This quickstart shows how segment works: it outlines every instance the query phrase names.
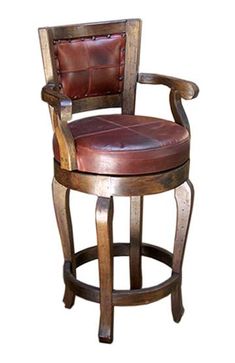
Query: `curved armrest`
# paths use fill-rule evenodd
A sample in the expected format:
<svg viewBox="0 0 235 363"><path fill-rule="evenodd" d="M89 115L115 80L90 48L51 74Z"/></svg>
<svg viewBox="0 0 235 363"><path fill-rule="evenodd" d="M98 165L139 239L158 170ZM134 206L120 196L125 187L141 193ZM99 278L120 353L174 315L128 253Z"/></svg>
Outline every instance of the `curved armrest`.
<svg viewBox="0 0 235 363"><path fill-rule="evenodd" d="M199 88L195 83L188 81L168 76L156 74L148 73L139 73L137 80L138 82L144 84L159 84L167 86L171 89L170 94L170 105L172 113L176 123L180 124L184 127L190 132L190 127L187 116L183 107L181 100L181 98L188 100L195 98L199 92Z"/></svg>
<svg viewBox="0 0 235 363"><path fill-rule="evenodd" d="M67 121L69 121L72 117L72 102L70 98L61 94L56 88L56 85L52 83L48 83L47 85L42 88L41 97L42 95L42 100L46 102L51 106L53 107L60 117L60 118L62 122Z"/></svg>
<svg viewBox="0 0 235 363"><path fill-rule="evenodd" d="M67 123L72 117L72 102L70 98L65 96L61 94L53 83L48 83L42 90L41 94L42 96L42 100L48 103L54 109L51 112L52 123L59 147L60 155L60 163L62 169L71 170L77 170L76 154L73 136Z"/></svg>
<svg viewBox="0 0 235 363"><path fill-rule="evenodd" d="M173 90L177 90L180 96L181 97L187 100L193 99L194 98L198 96L199 90L198 86L194 83L189 81L184 80L173 77L163 75L148 73L140 73L139 72L137 81L140 83L145 84L161 84L167 86Z"/></svg>

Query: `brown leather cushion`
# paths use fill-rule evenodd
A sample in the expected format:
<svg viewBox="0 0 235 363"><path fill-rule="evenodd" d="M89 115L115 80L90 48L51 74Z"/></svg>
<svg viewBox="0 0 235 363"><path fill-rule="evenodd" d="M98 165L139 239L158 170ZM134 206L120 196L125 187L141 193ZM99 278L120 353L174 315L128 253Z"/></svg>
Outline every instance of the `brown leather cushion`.
<svg viewBox="0 0 235 363"><path fill-rule="evenodd" d="M58 77L61 84L63 93L73 99L95 96L121 93L123 89L123 84L125 57L125 33L103 36L54 41L54 48Z"/></svg>
<svg viewBox="0 0 235 363"><path fill-rule="evenodd" d="M171 169L181 165L189 159L189 135L187 130L183 127L173 122L151 117L127 115L117 115L106 115L90 117L75 121L69 124L72 133L74 138L77 155L77 162L78 170L90 173L118 175L133 175L153 173L159 172ZM60 161L58 145L54 138L54 152L56 161Z"/></svg>

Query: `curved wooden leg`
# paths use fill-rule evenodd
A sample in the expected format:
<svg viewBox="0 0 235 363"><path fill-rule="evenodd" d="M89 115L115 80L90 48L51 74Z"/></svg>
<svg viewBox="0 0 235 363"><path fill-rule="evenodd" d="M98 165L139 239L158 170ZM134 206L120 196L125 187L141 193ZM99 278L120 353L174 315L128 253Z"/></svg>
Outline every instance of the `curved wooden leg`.
<svg viewBox="0 0 235 363"><path fill-rule="evenodd" d="M142 286L142 279L141 258L142 231L143 207L143 196L131 196L130 199L130 281L131 289L140 289Z"/></svg>
<svg viewBox="0 0 235 363"><path fill-rule="evenodd" d="M72 263L74 276L76 276L76 269L74 255L74 247L72 225L69 204L69 199L70 189L69 189L57 182L54 177L52 184L53 199L55 212L59 231L61 240L64 258L65 261L71 261ZM68 286L65 286L65 291L63 300L66 308L70 308L73 306L75 299L75 295Z"/></svg>
<svg viewBox="0 0 235 363"><path fill-rule="evenodd" d="M174 244L173 259L172 271L181 275L184 254L185 250L186 243L193 205L194 193L194 189L192 183L188 180L177 188L175 190L175 198L177 206L177 218L175 240ZM182 301L181 282L173 292L172 291L171 298L171 302L173 318L175 322L179 322L184 312L184 309Z"/></svg>
<svg viewBox="0 0 235 363"><path fill-rule="evenodd" d="M100 290L100 314L99 337L100 342L111 343L113 339L113 321L114 309L112 301L113 281L113 254L112 247L113 249L112 230L113 208L113 197L108 198L98 197L96 208L96 224L97 234L98 252L99 268Z"/></svg>

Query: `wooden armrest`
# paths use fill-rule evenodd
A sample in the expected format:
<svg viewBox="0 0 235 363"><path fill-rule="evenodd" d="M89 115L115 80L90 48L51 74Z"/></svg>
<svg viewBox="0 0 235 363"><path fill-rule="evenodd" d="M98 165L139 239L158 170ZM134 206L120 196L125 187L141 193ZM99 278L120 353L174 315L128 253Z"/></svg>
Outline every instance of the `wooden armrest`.
<svg viewBox="0 0 235 363"><path fill-rule="evenodd" d="M48 83L47 85L42 88L41 97L42 95L42 100L46 102L51 106L53 107L60 117L62 122L67 121L69 121L72 117L72 102L70 98L61 94L56 88L56 84Z"/></svg>
<svg viewBox="0 0 235 363"><path fill-rule="evenodd" d="M140 83L145 84L161 84L167 86L173 90L174 90L178 91L180 97L185 98L183 99L189 100L194 98L198 96L199 90L198 86L194 83L189 81L184 80L173 77L163 75L148 73L140 73L139 72L137 81Z"/></svg>
<svg viewBox="0 0 235 363"><path fill-rule="evenodd" d="M137 79L138 82L144 84L161 84L167 86L171 89L170 94L170 102L171 110L175 120L175 122L181 125L187 129L190 134L190 127L187 116L182 105L181 98L188 100L195 98L199 92L199 88L195 83L188 81L168 76L156 74L146 73L139 73Z"/></svg>
<svg viewBox="0 0 235 363"><path fill-rule="evenodd" d="M52 107L51 114L53 128L56 136L59 147L60 155L60 163L62 169L71 170L77 170L76 154L73 137L69 128L67 121L71 120L72 116L72 102L70 98L61 94L53 83L48 83L42 90L41 94L42 96L42 100L48 103Z"/></svg>

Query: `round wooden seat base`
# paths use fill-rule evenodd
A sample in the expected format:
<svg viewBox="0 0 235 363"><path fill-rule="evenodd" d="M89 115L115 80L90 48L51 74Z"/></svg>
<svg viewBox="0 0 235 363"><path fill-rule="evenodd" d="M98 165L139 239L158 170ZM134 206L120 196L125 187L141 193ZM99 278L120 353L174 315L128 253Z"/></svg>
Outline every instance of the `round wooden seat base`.
<svg viewBox="0 0 235 363"><path fill-rule="evenodd" d="M173 272L171 277L165 281L152 287L128 290L113 290L112 295L112 302L114 306L123 306L147 304L158 300L170 294L181 282L181 275ZM100 288L87 284L76 279L72 271L72 265L70 261L65 261L64 266L64 279L66 284L79 297L95 302L100 303ZM171 267L172 265L172 254L168 251L162 248L149 244L143 243L141 249L141 255L155 259ZM98 252L97 245L83 250L75 254L76 268L86 263L94 260L98 258ZM130 256L130 243L115 243L113 246L113 256Z"/></svg>
<svg viewBox="0 0 235 363"><path fill-rule="evenodd" d="M177 168L153 174L130 176L116 176L100 175L75 171L70 171L62 169L57 161L54 159L54 168L55 178L59 183L68 188L90 194L96 195L100 197L121 196L135 196L155 194L164 192L176 188L188 179L189 169L189 160Z"/></svg>

